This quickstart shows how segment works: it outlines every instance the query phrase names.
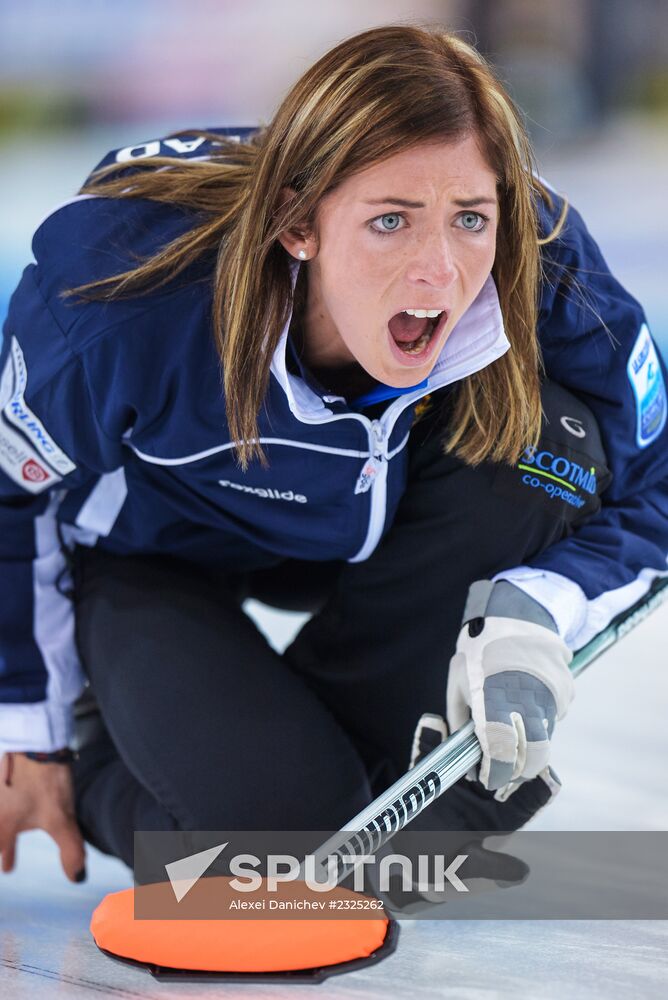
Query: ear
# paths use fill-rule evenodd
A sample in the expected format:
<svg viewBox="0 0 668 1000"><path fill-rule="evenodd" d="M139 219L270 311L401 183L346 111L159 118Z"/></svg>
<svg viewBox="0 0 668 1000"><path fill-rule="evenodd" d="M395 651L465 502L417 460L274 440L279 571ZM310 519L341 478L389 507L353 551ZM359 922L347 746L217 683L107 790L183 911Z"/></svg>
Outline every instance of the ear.
<svg viewBox="0 0 668 1000"><path fill-rule="evenodd" d="M279 235L278 240L290 255L300 261L312 259L317 253L317 243L312 232L302 225L297 224L290 229L284 231ZM282 187L280 194L279 209L286 205L296 196L297 192L289 187Z"/></svg>

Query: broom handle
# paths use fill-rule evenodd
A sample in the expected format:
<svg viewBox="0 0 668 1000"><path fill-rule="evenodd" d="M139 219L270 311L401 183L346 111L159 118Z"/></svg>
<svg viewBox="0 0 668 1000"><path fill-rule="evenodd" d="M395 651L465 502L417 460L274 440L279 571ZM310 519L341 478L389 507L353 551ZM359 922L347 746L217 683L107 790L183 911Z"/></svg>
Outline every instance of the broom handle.
<svg viewBox="0 0 668 1000"><path fill-rule="evenodd" d="M469 721L347 823L345 827L318 848L314 855L323 864L329 855L336 855L340 882L354 866L355 862L344 862L343 857L372 854L391 836L407 825L428 805L441 795L480 761L482 755L480 745L474 731L473 720ZM660 604L668 598L668 576L655 578L646 594L627 609L615 617L605 629L574 654L569 668L575 678L609 648L635 627Z"/></svg>

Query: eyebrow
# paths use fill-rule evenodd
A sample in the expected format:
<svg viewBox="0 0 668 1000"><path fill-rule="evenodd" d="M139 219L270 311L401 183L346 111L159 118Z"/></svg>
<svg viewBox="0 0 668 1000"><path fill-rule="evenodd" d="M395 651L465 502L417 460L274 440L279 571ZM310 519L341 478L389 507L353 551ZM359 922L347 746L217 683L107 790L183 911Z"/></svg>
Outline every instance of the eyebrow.
<svg viewBox="0 0 668 1000"><path fill-rule="evenodd" d="M408 208L421 208L425 207L425 203L412 201L392 196L388 196L380 199L367 200L365 204L371 205L390 204ZM472 208L482 204L497 205L497 200L485 197L476 197L471 199L455 199L454 204L460 207L467 208Z"/></svg>

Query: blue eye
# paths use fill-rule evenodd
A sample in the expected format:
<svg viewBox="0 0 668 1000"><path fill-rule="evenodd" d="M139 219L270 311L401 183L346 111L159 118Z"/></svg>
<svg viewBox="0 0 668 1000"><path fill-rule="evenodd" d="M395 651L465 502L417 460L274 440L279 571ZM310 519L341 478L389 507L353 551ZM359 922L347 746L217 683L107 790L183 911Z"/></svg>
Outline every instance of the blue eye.
<svg viewBox="0 0 668 1000"><path fill-rule="evenodd" d="M489 218L481 213L471 212L466 212L459 216L464 228L472 232L482 232L486 227Z"/></svg>
<svg viewBox="0 0 668 1000"><path fill-rule="evenodd" d="M402 215L395 213L389 213L378 217L372 221L371 225L372 231L380 235L389 234L401 228L400 224L404 221ZM383 222L384 228L379 229L375 228L376 222Z"/></svg>

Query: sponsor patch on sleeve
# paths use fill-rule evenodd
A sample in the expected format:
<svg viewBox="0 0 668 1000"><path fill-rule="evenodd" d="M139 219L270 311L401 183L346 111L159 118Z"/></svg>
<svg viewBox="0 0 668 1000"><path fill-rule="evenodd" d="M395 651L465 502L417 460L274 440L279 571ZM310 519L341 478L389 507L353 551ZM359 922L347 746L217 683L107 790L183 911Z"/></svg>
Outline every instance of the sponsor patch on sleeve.
<svg viewBox="0 0 668 1000"><path fill-rule="evenodd" d="M30 493L37 494L50 487L63 478L42 460L38 452L27 443L24 438L0 419L0 469L11 479Z"/></svg>
<svg viewBox="0 0 668 1000"><path fill-rule="evenodd" d="M657 438L665 426L668 410L665 385L655 346L647 326L643 324L631 352L627 365L627 373L636 400L636 442L639 448L645 447Z"/></svg>
<svg viewBox="0 0 668 1000"><path fill-rule="evenodd" d="M39 467L45 467L50 475L49 482L61 478L74 470L76 466L50 435L39 418L26 403L24 393L27 383L27 371L24 356L16 338L12 336L10 353L0 379L0 404L2 415L8 423L16 427L22 434L13 436L21 440L25 437L25 443L29 451L33 452ZM3 432L8 441L9 427L3 425Z"/></svg>

